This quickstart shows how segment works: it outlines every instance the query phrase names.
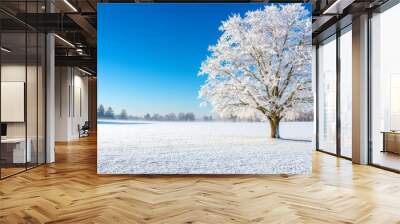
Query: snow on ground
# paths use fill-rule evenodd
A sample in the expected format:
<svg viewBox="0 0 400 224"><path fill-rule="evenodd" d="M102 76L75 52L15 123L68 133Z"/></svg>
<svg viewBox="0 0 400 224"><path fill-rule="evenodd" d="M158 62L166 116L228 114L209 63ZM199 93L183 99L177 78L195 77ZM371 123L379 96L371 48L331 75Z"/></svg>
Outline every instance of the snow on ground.
<svg viewBox="0 0 400 224"><path fill-rule="evenodd" d="M266 123L224 122L135 122L129 123L99 122L98 131L98 173L103 174L275 174L284 173L293 174L298 173L305 174L311 172L311 152L312 146L311 142L286 140L274 140L268 138L269 128ZM281 135L286 138L311 139L312 133L312 123L291 122L282 124L281 129Z"/></svg>

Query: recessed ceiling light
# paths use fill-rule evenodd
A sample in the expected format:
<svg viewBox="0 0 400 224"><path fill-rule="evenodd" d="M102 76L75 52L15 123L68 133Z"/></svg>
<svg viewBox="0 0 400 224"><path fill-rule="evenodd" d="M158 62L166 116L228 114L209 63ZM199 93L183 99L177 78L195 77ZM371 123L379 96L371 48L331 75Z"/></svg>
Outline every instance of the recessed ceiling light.
<svg viewBox="0 0 400 224"><path fill-rule="evenodd" d="M1 47L1 49L0 47L1 51L8 53L9 53L12 51L4 47Z"/></svg>
<svg viewBox="0 0 400 224"><path fill-rule="evenodd" d="M63 0L65 4L67 4L74 12L78 12L78 10L67 0Z"/></svg>
<svg viewBox="0 0 400 224"><path fill-rule="evenodd" d="M327 9L326 8L322 14L325 15L334 14L339 15L337 14L342 14L344 9L353 3L356 0L335 0Z"/></svg>
<svg viewBox="0 0 400 224"><path fill-rule="evenodd" d="M62 41L68 45L73 48L75 48L75 44L74 46L73 44L62 37L56 34L53 35L58 38L58 39Z"/></svg>
<svg viewBox="0 0 400 224"><path fill-rule="evenodd" d="M85 70L78 67L78 70L84 73L85 74L90 75L88 76L92 76L93 75L89 72Z"/></svg>

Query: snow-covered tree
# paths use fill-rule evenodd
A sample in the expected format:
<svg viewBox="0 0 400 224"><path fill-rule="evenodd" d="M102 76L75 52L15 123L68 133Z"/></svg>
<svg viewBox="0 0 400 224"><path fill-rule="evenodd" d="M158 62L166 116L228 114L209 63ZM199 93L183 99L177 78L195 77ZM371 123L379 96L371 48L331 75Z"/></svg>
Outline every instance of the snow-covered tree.
<svg viewBox="0 0 400 224"><path fill-rule="evenodd" d="M120 114L119 117L119 119L123 119L124 120L128 119L128 114L126 110L124 109L123 109Z"/></svg>
<svg viewBox="0 0 400 224"><path fill-rule="evenodd" d="M194 121L196 119L194 113L190 112L188 113L186 113L186 121Z"/></svg>
<svg viewBox="0 0 400 224"><path fill-rule="evenodd" d="M181 113L178 114L178 120L181 121L185 121L186 119L186 114L181 112Z"/></svg>
<svg viewBox="0 0 400 224"><path fill-rule="evenodd" d="M113 107L108 107L108 108L105 112L104 117L110 119L114 119L115 117L114 112L112 108Z"/></svg>
<svg viewBox="0 0 400 224"><path fill-rule="evenodd" d="M175 113L169 113L165 115L165 120L168 121L176 121L177 119L177 117Z"/></svg>
<svg viewBox="0 0 400 224"><path fill-rule="evenodd" d="M163 116L157 113L153 114L153 115L151 119L152 120L158 121L162 121L163 120Z"/></svg>
<svg viewBox="0 0 400 224"><path fill-rule="evenodd" d="M207 76L206 82L200 89L199 96L204 102L212 105L215 112L224 117L236 116L240 118L263 118L270 123L272 138L279 138L279 124L282 119L294 116L299 112L312 110L311 71L311 19L309 11L301 4L281 4L277 5L271 5L259 10L247 12L243 17L239 15L233 15L223 22L219 29L222 33L217 43L209 48L210 54L202 64L198 75Z"/></svg>
<svg viewBox="0 0 400 224"><path fill-rule="evenodd" d="M151 115L148 113L144 116L144 120L151 120Z"/></svg>
<svg viewBox="0 0 400 224"><path fill-rule="evenodd" d="M103 118L105 114L105 109L103 105L101 104L100 104L97 111L97 114L99 118Z"/></svg>

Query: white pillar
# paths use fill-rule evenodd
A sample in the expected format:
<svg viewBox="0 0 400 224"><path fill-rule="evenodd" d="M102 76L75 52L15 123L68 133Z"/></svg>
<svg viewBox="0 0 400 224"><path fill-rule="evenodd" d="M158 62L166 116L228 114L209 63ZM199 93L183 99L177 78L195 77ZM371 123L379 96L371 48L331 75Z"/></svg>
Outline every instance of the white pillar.
<svg viewBox="0 0 400 224"><path fill-rule="evenodd" d="M368 15L362 15L354 19L352 25L352 93L353 97L352 102L352 159L354 163L361 164L368 164Z"/></svg>
<svg viewBox="0 0 400 224"><path fill-rule="evenodd" d="M79 138L77 133L75 137L73 132L77 132L77 128L75 130L74 121L73 109L74 99L74 87L73 82L74 78L73 67L59 66L55 70L56 75L55 79L56 83L55 94L55 141L59 141L63 142L65 141L69 141L75 138Z"/></svg>
<svg viewBox="0 0 400 224"><path fill-rule="evenodd" d="M312 140L313 150L314 148L315 150L317 138L316 140L317 132L317 125L316 127L317 121L316 123L317 115L316 113L317 109L317 94L316 96L317 90L317 82L316 84L317 79L316 77L317 73L316 69L317 69L316 53L317 50L315 45L312 45L312 89L314 101L314 106L313 104L314 110L314 123L313 138Z"/></svg>
<svg viewBox="0 0 400 224"><path fill-rule="evenodd" d="M46 50L47 48L46 57L47 62L46 79L46 121L46 163L51 163L55 161L55 147L54 143L55 123L55 43L53 34L47 34L46 39Z"/></svg>

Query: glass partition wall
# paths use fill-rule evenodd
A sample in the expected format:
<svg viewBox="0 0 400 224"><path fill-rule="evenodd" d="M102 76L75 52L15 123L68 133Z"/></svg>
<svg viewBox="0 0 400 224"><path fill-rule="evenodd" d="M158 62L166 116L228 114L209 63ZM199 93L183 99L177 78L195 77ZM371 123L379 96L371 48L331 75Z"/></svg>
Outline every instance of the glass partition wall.
<svg viewBox="0 0 400 224"><path fill-rule="evenodd" d="M400 60L398 55L400 51L400 34L398 31L398 23L400 20L400 3L378 14L374 14L371 19L371 61L370 106L370 139L372 143L370 150L370 163L382 167L398 171L400 171L400 76Z"/></svg>
<svg viewBox="0 0 400 224"><path fill-rule="evenodd" d="M45 50L45 35L24 23L16 21L7 15L0 13L0 45L1 49L0 64L1 68L0 79L0 103L1 138L0 151L0 178L2 179L15 174L45 163ZM19 2L18 6L26 12L37 12L34 10L39 10L39 1L27 3ZM13 29L8 26L11 20Z"/></svg>
<svg viewBox="0 0 400 224"><path fill-rule="evenodd" d="M317 137L317 150L349 159L352 157L352 149L351 145L352 139L352 68L352 43L351 24L332 36L319 43L317 49L317 91Z"/></svg>
<svg viewBox="0 0 400 224"><path fill-rule="evenodd" d="M1 37L2 56L1 57L1 76L0 78L1 84L0 88L1 92L1 105L0 109L1 113L1 142L0 146L1 154L1 178L26 170L27 162L31 162L30 151L26 150L26 139L25 99L26 79L26 35L24 32L6 33L2 32Z"/></svg>
<svg viewBox="0 0 400 224"><path fill-rule="evenodd" d="M332 36L332 37L321 43L320 44L317 51L318 57L317 63L318 63L318 126L318 149L331 153L336 153L336 108L336 80L337 76L336 71L336 36Z"/></svg>
<svg viewBox="0 0 400 224"><path fill-rule="evenodd" d="M341 31L340 42L339 56L340 72L340 108L339 106L340 112L340 155L348 158L352 158L352 38L351 25Z"/></svg>
<svg viewBox="0 0 400 224"><path fill-rule="evenodd" d="M394 171L400 172L400 61L398 55L400 51L400 34L397 29L400 18L400 4L391 1L377 8L369 19L369 31L368 35L369 43L369 96L369 111L369 140L369 159L368 163L376 166ZM317 53L317 75L318 79L317 104L317 149L326 152L350 159L352 155L352 55L352 34L350 25L342 30L338 31L335 36L319 43Z"/></svg>

